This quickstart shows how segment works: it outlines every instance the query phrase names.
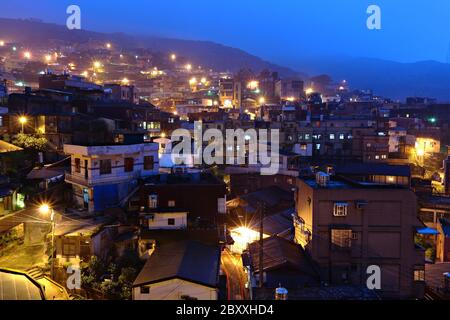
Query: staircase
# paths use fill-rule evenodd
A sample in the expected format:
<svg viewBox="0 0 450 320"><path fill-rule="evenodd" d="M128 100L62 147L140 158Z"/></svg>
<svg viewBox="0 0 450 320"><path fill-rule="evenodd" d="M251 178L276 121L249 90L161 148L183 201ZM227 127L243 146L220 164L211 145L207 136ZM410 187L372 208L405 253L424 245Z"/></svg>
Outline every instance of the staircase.
<svg viewBox="0 0 450 320"><path fill-rule="evenodd" d="M27 269L26 272L29 276L36 280L37 280L45 276L45 275L41 269L37 267L34 267Z"/></svg>

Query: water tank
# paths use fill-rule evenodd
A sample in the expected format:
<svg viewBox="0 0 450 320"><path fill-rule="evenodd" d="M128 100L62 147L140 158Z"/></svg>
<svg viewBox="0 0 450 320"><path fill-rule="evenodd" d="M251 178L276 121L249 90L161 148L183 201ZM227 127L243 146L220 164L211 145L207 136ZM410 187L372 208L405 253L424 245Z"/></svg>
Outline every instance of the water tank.
<svg viewBox="0 0 450 320"><path fill-rule="evenodd" d="M280 286L280 287L275 290L275 300L288 300L288 291L287 289Z"/></svg>

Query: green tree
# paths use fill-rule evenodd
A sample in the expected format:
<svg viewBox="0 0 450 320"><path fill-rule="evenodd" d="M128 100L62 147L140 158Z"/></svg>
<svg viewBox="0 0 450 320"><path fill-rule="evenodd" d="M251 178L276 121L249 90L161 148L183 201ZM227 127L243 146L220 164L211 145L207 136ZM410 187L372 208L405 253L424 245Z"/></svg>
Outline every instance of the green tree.
<svg viewBox="0 0 450 320"><path fill-rule="evenodd" d="M14 144L25 149L29 149L40 152L45 150L47 149L48 141L46 138L41 135L31 135L20 133L13 138L13 144Z"/></svg>

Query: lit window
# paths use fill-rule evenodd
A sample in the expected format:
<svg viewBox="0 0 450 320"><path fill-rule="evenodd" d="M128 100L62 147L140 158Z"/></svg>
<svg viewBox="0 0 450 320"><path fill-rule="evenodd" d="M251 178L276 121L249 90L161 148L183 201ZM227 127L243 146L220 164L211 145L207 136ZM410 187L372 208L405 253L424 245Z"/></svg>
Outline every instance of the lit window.
<svg viewBox="0 0 450 320"><path fill-rule="evenodd" d="M338 202L340 203L335 203L334 206L333 215L336 217L343 217L347 216L348 212L348 203Z"/></svg>
<svg viewBox="0 0 450 320"><path fill-rule="evenodd" d="M175 207L176 203L174 200L170 200L168 203L168 207L172 208Z"/></svg>
<svg viewBox="0 0 450 320"><path fill-rule="evenodd" d="M345 139L345 135L344 134L340 134L339 138L340 140L344 140Z"/></svg>
<svg viewBox="0 0 450 320"><path fill-rule="evenodd" d="M425 281L425 270L421 269L418 269L414 270L414 281L418 281L423 282Z"/></svg>
<svg viewBox="0 0 450 320"><path fill-rule="evenodd" d="M352 230L337 229L333 229L331 233L331 238L332 244L338 247L343 248L350 248L351 244Z"/></svg>
<svg viewBox="0 0 450 320"><path fill-rule="evenodd" d="M144 287L140 287L141 294L150 294L150 287L146 286L142 286Z"/></svg>
<svg viewBox="0 0 450 320"><path fill-rule="evenodd" d="M149 198L149 208L154 209L156 209L158 205L158 196L156 195L150 195Z"/></svg>
<svg viewBox="0 0 450 320"><path fill-rule="evenodd" d="M334 140L335 138L335 134L330 134L329 138L330 136L330 140Z"/></svg>

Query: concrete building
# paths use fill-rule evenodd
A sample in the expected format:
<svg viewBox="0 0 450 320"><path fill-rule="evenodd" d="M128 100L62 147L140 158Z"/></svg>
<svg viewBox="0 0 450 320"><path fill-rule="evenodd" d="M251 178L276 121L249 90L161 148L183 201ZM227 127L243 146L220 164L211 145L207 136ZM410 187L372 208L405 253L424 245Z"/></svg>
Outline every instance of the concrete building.
<svg viewBox="0 0 450 320"><path fill-rule="evenodd" d="M135 281L132 290L133 300L218 300L218 288L221 251L218 247L204 244L194 241L183 241L162 246L156 250L149 259Z"/></svg>
<svg viewBox="0 0 450 320"><path fill-rule="evenodd" d="M242 84L238 81L229 78L220 79L219 86L219 94L220 102L221 106L228 108L240 108L242 103Z"/></svg>
<svg viewBox="0 0 450 320"><path fill-rule="evenodd" d="M287 79L283 79L277 81L275 85L275 95L282 100L300 100L304 95L304 82L301 80Z"/></svg>
<svg viewBox="0 0 450 320"><path fill-rule="evenodd" d="M137 88L133 85L108 84L104 84L105 94L109 94L109 98L116 101L120 100L127 101L134 104L138 104L139 100Z"/></svg>
<svg viewBox="0 0 450 320"><path fill-rule="evenodd" d="M137 180L157 174L159 172L158 151L159 146L155 143L142 144L98 146L64 145L64 152L71 157L71 172L66 175L66 182L72 185L73 189L73 197L76 205L89 211L90 212L101 211L107 208L118 205L127 198L130 193L137 188Z"/></svg>
<svg viewBox="0 0 450 320"><path fill-rule="evenodd" d="M424 250L414 245L414 231L422 225L417 217L417 198L409 188L402 186L352 182L344 179L331 179L327 174L322 174L313 179L298 179L296 202L297 215L295 223L295 238L311 255L321 268L323 278L332 285L347 284L366 286L368 267L374 265L381 267L381 289L378 293L387 298L410 298L423 296L424 283L421 276L424 271Z"/></svg>

